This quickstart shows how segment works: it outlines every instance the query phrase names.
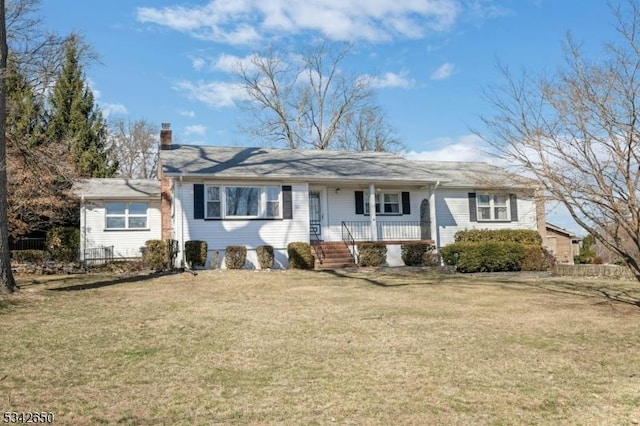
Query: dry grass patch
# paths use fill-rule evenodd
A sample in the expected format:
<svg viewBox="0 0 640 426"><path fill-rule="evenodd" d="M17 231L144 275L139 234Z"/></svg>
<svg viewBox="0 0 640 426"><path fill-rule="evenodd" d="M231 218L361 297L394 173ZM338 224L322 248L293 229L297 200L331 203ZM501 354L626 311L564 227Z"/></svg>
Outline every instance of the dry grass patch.
<svg viewBox="0 0 640 426"><path fill-rule="evenodd" d="M104 276L54 277L40 283L23 277L20 294L0 300L0 324L5 338L0 351L0 396L4 409L54 411L61 424L194 424L229 423L452 424L623 424L640 420L640 369L637 359L640 346L640 294L635 283L564 280L516 274L483 276L431 275L418 271L370 271L359 272L259 271L203 271L197 277L187 274L117 280Z"/></svg>

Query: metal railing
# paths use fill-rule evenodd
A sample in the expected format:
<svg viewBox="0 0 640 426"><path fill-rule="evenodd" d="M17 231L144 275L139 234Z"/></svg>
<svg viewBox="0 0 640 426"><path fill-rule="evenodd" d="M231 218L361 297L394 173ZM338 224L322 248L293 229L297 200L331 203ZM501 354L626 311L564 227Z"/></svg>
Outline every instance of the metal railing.
<svg viewBox="0 0 640 426"><path fill-rule="evenodd" d="M311 225L310 230L313 237L311 244L315 252L320 264L322 264L326 256L323 248L321 244L321 240L316 228Z"/></svg>
<svg viewBox="0 0 640 426"><path fill-rule="evenodd" d="M426 225L419 221L378 221L376 225L378 241L391 240L420 240L424 234L424 228ZM345 227L349 231L355 241L367 241L371 240L371 225L369 221L343 221L343 234Z"/></svg>
<svg viewBox="0 0 640 426"><path fill-rule="evenodd" d="M352 258L356 261L355 244L355 240L353 237L347 224L349 222L342 221L342 238L343 242L347 245L350 254Z"/></svg>
<svg viewBox="0 0 640 426"><path fill-rule="evenodd" d="M9 245L10 250L46 250L46 238L18 238L20 239L10 240Z"/></svg>
<svg viewBox="0 0 640 426"><path fill-rule="evenodd" d="M83 263L85 267L105 264L114 261L114 246L100 246L102 247L89 248L84 250Z"/></svg>

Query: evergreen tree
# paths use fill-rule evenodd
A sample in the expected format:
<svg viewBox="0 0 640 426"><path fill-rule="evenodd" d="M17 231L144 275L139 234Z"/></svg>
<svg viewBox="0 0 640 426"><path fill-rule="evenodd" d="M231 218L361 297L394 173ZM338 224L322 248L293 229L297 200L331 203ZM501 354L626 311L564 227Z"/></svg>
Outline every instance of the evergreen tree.
<svg viewBox="0 0 640 426"><path fill-rule="evenodd" d="M85 177L112 177L117 169L117 164L110 159L106 147L107 125L99 109L95 104L93 93L86 82L84 76L81 61L80 39L72 34L65 45L65 61L49 99L50 107L47 133L52 140L68 143L68 150L73 160L78 175Z"/></svg>

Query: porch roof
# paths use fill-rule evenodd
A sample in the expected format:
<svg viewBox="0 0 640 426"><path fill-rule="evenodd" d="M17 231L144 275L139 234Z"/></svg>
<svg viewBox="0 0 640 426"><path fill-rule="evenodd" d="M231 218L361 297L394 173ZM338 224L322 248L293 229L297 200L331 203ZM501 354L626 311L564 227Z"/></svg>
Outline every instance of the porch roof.
<svg viewBox="0 0 640 426"><path fill-rule="evenodd" d="M73 192L79 197L83 197L91 199L128 199L153 198L160 199L160 181L151 179L135 179L113 178L92 178L78 181L73 184Z"/></svg>
<svg viewBox="0 0 640 426"><path fill-rule="evenodd" d="M252 147L232 147L177 145L172 145L161 150L160 155L165 176L208 177L231 179L302 179L316 181L365 182L407 182L425 184L448 180L440 175L400 156L389 153L367 152L272 149Z"/></svg>

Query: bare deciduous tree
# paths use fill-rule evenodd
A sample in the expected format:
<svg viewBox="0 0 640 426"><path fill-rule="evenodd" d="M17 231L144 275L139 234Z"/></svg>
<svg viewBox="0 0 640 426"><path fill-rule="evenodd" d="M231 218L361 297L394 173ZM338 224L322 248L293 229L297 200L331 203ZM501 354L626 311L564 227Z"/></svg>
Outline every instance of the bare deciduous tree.
<svg viewBox="0 0 640 426"><path fill-rule="evenodd" d="M239 65L237 75L247 95L245 106L252 114L255 120L244 129L259 140L293 149L318 149L322 150L334 148L384 151L399 146L398 141L391 137L391 128L385 125L377 127L383 132L354 132L357 123L384 123L383 117L378 107L374 103L371 77L348 75L339 67L350 53L351 46L346 44L336 51L324 44L303 55L284 55L273 48L260 55L254 55L248 63ZM358 139L345 141L347 135Z"/></svg>
<svg viewBox="0 0 640 426"><path fill-rule="evenodd" d="M525 72L518 78L502 67L506 84L487 90L488 99L496 111L495 116L483 119L490 132L483 137L510 163L518 165L529 175L535 176L549 196L563 204L576 222L605 246L621 257L640 278L640 162L640 4L635 0L629 0L624 8L614 8L620 40L604 46L602 57L590 62L578 44L568 36L566 52L566 68L552 78L534 76Z"/></svg>
<svg viewBox="0 0 640 426"><path fill-rule="evenodd" d="M8 51L5 15L5 0L0 0L0 292L10 293L15 290L15 281L11 270L9 245L8 236L8 225L7 214L8 210L7 195L6 139L5 135L6 119L6 101L7 97L6 88L6 76Z"/></svg>
<svg viewBox="0 0 640 426"><path fill-rule="evenodd" d="M113 156L117 161L119 166L117 175L121 177L140 179L148 179L157 177L158 150L158 136L159 132L157 126L149 123L145 119L134 121L126 121L123 119L118 119L110 123L109 130L109 148Z"/></svg>

